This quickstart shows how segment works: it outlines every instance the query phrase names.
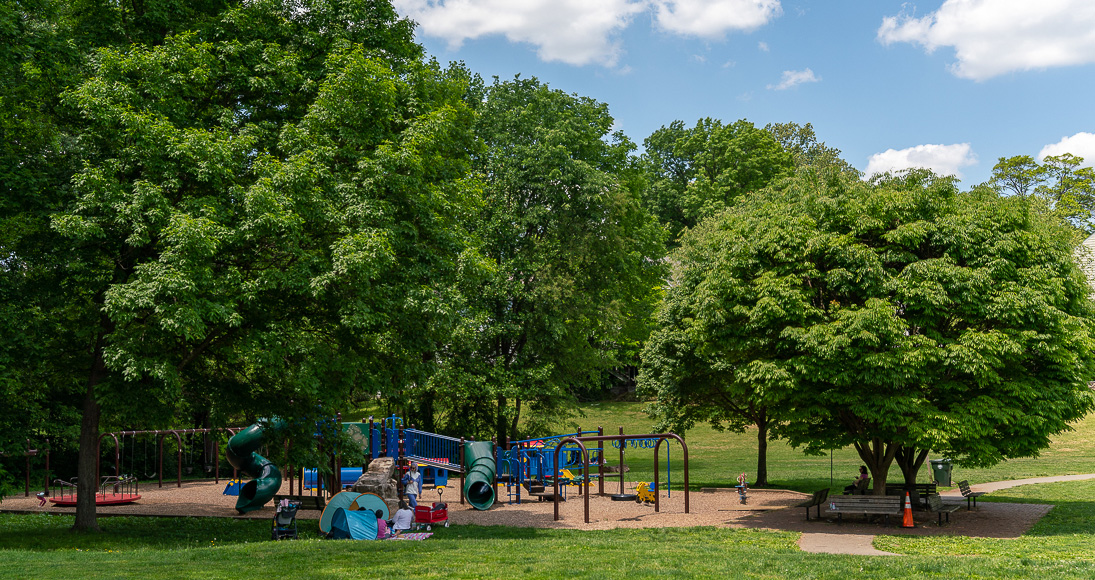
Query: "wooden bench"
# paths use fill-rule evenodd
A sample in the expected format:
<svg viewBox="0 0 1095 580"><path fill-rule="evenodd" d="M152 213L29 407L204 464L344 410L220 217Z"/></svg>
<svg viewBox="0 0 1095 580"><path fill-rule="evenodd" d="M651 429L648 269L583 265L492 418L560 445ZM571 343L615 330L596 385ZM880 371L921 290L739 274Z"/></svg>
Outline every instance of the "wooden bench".
<svg viewBox="0 0 1095 580"><path fill-rule="evenodd" d="M960 509L960 505L952 504L948 505L943 503L941 497L937 494L932 494L927 497L927 503L929 510L938 514L939 520L938 525L942 526L943 520L943 514L946 514L947 521L949 524L949 514Z"/></svg>
<svg viewBox="0 0 1095 580"><path fill-rule="evenodd" d="M273 500L277 502L283 499L301 503L301 509L313 509L322 511L325 507L325 501L322 495L301 495L277 494L273 496Z"/></svg>
<svg viewBox="0 0 1095 580"><path fill-rule="evenodd" d="M903 515L903 499L897 496L887 496L865 495L861 496L851 495L842 495L829 497L829 513L836 513L841 521L844 513L870 515L885 515L887 524L889 515Z"/></svg>
<svg viewBox="0 0 1095 580"><path fill-rule="evenodd" d="M806 518L808 522L810 520L809 511L811 507L817 507L818 519L820 519L821 506L826 500L828 496L830 488L827 488L814 492L810 499L795 505L794 507L802 507L806 508Z"/></svg>
<svg viewBox="0 0 1095 580"><path fill-rule="evenodd" d="M932 481L931 483L915 483L911 494L914 505L918 503L922 505L927 505L928 497L937 493L937 485ZM903 498L907 490L904 484L886 484L886 495L896 495Z"/></svg>
<svg viewBox="0 0 1095 580"><path fill-rule="evenodd" d="M975 492L971 490L967 480L963 480L957 483L963 497L967 498L967 509L970 510L972 505L976 506L976 498L984 495L988 492Z"/></svg>

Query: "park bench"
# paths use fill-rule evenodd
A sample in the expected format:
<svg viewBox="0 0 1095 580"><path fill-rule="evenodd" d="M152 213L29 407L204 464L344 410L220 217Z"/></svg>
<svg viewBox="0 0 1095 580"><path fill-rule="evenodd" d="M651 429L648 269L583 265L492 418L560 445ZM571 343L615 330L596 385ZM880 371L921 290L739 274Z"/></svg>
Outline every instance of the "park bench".
<svg viewBox="0 0 1095 580"><path fill-rule="evenodd" d="M887 524L889 515L901 515L903 508L902 498L897 496L857 495L841 495L829 497L829 513L836 513L842 522L842 514L885 515Z"/></svg>
<svg viewBox="0 0 1095 580"><path fill-rule="evenodd" d="M907 490L904 484L886 484L886 495L895 495L903 497L907 491L909 491L912 501L914 505L927 505L928 497L937 493L937 485L933 482L927 483L915 483L913 489Z"/></svg>
<svg viewBox="0 0 1095 580"><path fill-rule="evenodd" d="M943 514L945 513L948 524L949 522L949 514L960 509L960 505L952 504L943 504L941 497L937 494L932 494L927 497L927 504L930 511L938 514L939 521L938 525L942 526L943 520Z"/></svg>
<svg viewBox="0 0 1095 580"><path fill-rule="evenodd" d="M963 480L957 483L963 497L967 498L967 509L970 510L972 505L976 506L976 498L984 495L988 492L975 492L971 490L967 480Z"/></svg>
<svg viewBox="0 0 1095 580"><path fill-rule="evenodd" d="M811 507L817 507L818 519L820 519L821 506L826 500L829 494L830 488L827 488L814 492L810 499L795 505L795 507L802 507L806 508L806 518L808 522L810 519L809 512Z"/></svg>
<svg viewBox="0 0 1095 580"><path fill-rule="evenodd" d="M283 499L299 503L301 508L306 509L313 509L322 511L325 507L325 501L322 494L312 495L278 494L274 494L273 499L276 503Z"/></svg>

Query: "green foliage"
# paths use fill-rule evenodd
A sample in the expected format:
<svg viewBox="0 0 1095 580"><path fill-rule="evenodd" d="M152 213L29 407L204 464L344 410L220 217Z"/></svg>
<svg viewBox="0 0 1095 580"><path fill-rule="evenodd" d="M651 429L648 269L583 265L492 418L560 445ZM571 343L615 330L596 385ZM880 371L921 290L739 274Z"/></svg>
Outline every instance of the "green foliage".
<svg viewBox="0 0 1095 580"><path fill-rule="evenodd" d="M770 134L784 149L792 155L796 168L811 170L822 173L834 171L857 175L861 174L855 168L840 157L841 150L827 146L824 142L819 142L811 123L801 125L791 122L786 123L771 123L765 126L764 130Z"/></svg>
<svg viewBox="0 0 1095 580"><path fill-rule="evenodd" d="M674 260L673 285L659 313L659 327L649 346L643 381L658 393L660 415L686 425L691 420L722 420L749 404L768 404L787 411L775 432L812 452L853 443L877 482L884 482L890 462L903 450L902 468L911 479L928 448L940 451L964 465L989 465L1007 458L1034 455L1092 407L1092 309L1087 282L1072 259L1071 235L1054 221L1031 209L1028 199L999 197L988 191L959 194L950 180L912 171L867 183L843 176L823 181L806 174L747 200L688 234Z"/></svg>
<svg viewBox="0 0 1095 580"><path fill-rule="evenodd" d="M1095 232L1095 169L1082 166L1083 158L1066 153L1059 156L1047 156L1041 164L1029 156L1018 156L1000 159L993 169L992 177L986 185L1001 193L1008 193L1024 197L1030 197L1043 204L1048 212L1066 221L1078 230L1081 236L1085 237Z"/></svg>
<svg viewBox="0 0 1095 580"><path fill-rule="evenodd" d="M758 129L744 119L725 126L721 121L706 118L699 120L694 128L686 129L679 120L657 130L644 140L643 164L649 176L648 188L644 192L644 202L669 232L672 240L676 240L685 229L693 227L706 217L715 215L731 206L746 193L758 190L791 173L794 166L794 159L768 131Z"/></svg>
<svg viewBox="0 0 1095 580"><path fill-rule="evenodd" d="M246 419L298 412L309 420L318 401L347 399L355 388L374 393L420 368L424 350L434 350L453 316L448 295L468 239L459 219L476 199L464 183L474 142L472 109L465 103L473 82L465 69L422 62L411 22L399 19L389 3L377 0L105 3L89 0L58 7L46 1L36 5L42 12L4 12L26 73L2 94L31 95L26 121L4 126L20 134L0 154L15 159L16 175L3 207L3 293L19 336L0 350L0 394L34 408L40 388L54 410L83 404L84 469L89 469L101 411L106 424L148 429L192 415L221 426L243 410ZM37 67L38 50L55 44L75 48L56 57ZM29 371L6 365L20 358L37 362ZM74 413L41 412L45 425ZM90 34L85 24L97 18L105 25ZM61 163L19 163L38 156Z"/></svg>
<svg viewBox="0 0 1095 580"><path fill-rule="evenodd" d="M444 355L445 365L434 384L447 409L443 428L462 435L516 436L522 411L548 425L566 415L573 401L573 391L598 381L602 369L619 363L621 347L643 338L655 288L660 278L661 231L638 202L638 175L628 156L635 146L619 133L609 134L613 121L604 104L549 88L534 79L517 79L488 86L475 127L483 148L475 157L474 171L482 183L483 204L468 222L483 259L462 278L462 321Z"/></svg>

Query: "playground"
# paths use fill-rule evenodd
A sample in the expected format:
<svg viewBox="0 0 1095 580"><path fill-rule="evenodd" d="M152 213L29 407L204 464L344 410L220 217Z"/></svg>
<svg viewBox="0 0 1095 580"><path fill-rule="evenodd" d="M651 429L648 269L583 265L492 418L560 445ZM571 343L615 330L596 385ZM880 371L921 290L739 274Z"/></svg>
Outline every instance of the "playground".
<svg viewBox="0 0 1095 580"><path fill-rule="evenodd" d="M673 497L662 497L662 510L656 513L650 504L614 501L608 496L590 495L591 524L583 522L583 504L575 489L568 490L568 500L560 504L561 520L553 520L553 503L546 501L524 501L520 504L501 503L486 511L449 501L449 517L452 525L501 526L525 528L597 530L632 528L683 528L705 526L856 535L861 534L943 535L995 538L1017 538L1049 511L1050 505L1036 504L982 503L974 511L959 511L948 526L936 526L934 515L917 511L917 527L907 529L854 519L838 524L825 518L806 521L802 509L793 507L809 495L787 490L750 490L749 503L741 506L736 492L731 488L691 494L690 514L683 511L683 494L674 491ZM224 483L184 482L182 487L142 488L142 501L123 505L99 506L98 513L102 516L227 517L238 519L269 520L273 512L272 506L240 515L233 510L235 497L223 495ZM73 514L76 508L41 506L35 497L20 495L5 497L1 508L7 512ZM321 511L302 509L296 515L304 526L319 519ZM437 499L433 490L424 490L422 502Z"/></svg>
<svg viewBox="0 0 1095 580"><path fill-rule="evenodd" d="M451 529L436 532L431 541L456 540L474 529L519 530L614 530L614 535L629 530L765 530L793 533L801 550L843 553L882 553L871 547L880 538L938 537L960 539L965 544L992 539L1021 540L1052 508L1051 504L1001 501L981 501L975 510L960 509L946 525L937 526L935 514L917 511L912 529L849 517L841 524L827 512L807 522L802 508L792 507L810 496L802 490L830 486L816 477L830 471L830 458L811 458L777 447L770 460L773 468L798 480L798 490L772 488L748 490L748 504L742 505L732 483L736 471L747 465L727 462L724 457L746 456L750 441L744 437L732 444L742 449L725 448L726 435L699 431L690 437L689 444L700 451L691 458L693 479L699 474L699 485L691 485L688 513L684 510L683 459L679 445L672 448L673 492L660 491L658 512L650 502L614 501L610 496L620 493L618 473L603 473L589 484L589 523L584 522L584 499L577 485L565 486L557 520L554 513L554 502L524 495L517 504L514 485L506 486L507 473L500 469L495 475L500 481L492 487L495 500L486 511L459 501L460 473L449 474L443 499L448 504ZM104 525L109 528L114 515L200 518L245 522L268 526L275 502L241 515L235 508L238 497L224 494L228 474L223 474L219 482L191 480L140 483L140 500L130 504L98 506ZM1021 478L1051 467L1065 473L1087 465L1084 443L1095 430L1095 424L1086 420L1076 431L1061 438L1042 459L1012 462L1006 467ZM652 480L654 461L650 444L624 448L631 471L623 476L625 493L634 492L641 481ZM41 504L33 492L6 497L0 507L1 511L28 514L73 514L75 508ZM638 431L641 424L633 407L625 406L607 416L624 424L627 431ZM314 521L320 517L320 510L302 509L296 514L302 529L316 535ZM619 448L607 443L589 442L590 448L598 444L609 468L618 462ZM284 480L276 491L283 494L300 492L300 476ZM995 472L968 470L962 476L984 482ZM427 484L419 500L424 504L437 500L435 491ZM854 466L855 459L843 455L837 463ZM659 468L665 468L664 447L660 451ZM604 495L599 495L598 479L605 480ZM1028 488L1043 486L1043 480L1032 480ZM831 542L815 550L817 538ZM538 441L526 443L533 449L542 449ZM716 476L723 484L707 487ZM166 457L178 461L177 450ZM943 490L944 494L955 494L958 490ZM951 497L948 502L962 501L960 497ZM571 469L571 476L582 470Z"/></svg>

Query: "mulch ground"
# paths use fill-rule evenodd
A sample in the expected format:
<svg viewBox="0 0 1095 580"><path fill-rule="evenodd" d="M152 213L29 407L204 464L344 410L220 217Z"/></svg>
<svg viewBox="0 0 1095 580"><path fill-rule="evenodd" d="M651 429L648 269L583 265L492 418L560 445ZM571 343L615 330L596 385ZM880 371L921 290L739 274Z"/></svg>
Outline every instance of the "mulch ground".
<svg viewBox="0 0 1095 580"><path fill-rule="evenodd" d="M1018 538L1053 507L1037 504L980 503L972 512L964 508L950 515L950 522L938 527L936 513L914 511L915 528L901 528L901 517L891 517L889 525L880 522L868 522L861 516L846 516L841 524L823 508L821 520L816 518L816 508L811 508L811 520L806 522L805 509L792 507L810 496L787 490L750 490L747 505L741 505L736 491L690 492L688 513L684 512L684 491L672 491L672 497L661 496L659 513L652 505L616 501L594 494L590 496L590 523L584 523L584 499L571 487L566 501L560 503L560 519L555 521L553 502L524 500L519 504L510 502L504 486L498 486L498 501L492 509L482 512L459 503L458 490L451 486L443 497L449 506L451 523L521 527L582 529L645 528L710 526L846 534L943 535L1001 538ZM162 489L153 485L140 487L141 499L134 504L98 507L98 513L104 516L123 515L217 517L268 519L273 516L273 502L260 510L241 516L233 509L237 497L224 495L225 482L185 482L181 487L165 484ZM36 498L19 495L4 497L0 510L8 512L74 514L75 508L56 507L49 503L40 507ZM305 520L319 519L320 511L304 509L298 512L298 518ZM435 500L434 491L424 490L422 500Z"/></svg>

